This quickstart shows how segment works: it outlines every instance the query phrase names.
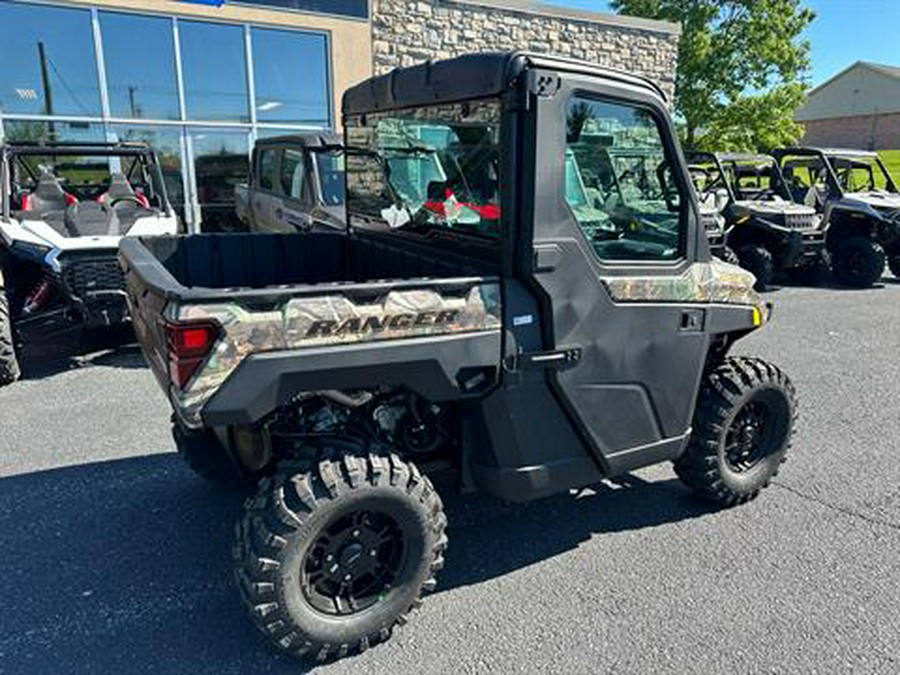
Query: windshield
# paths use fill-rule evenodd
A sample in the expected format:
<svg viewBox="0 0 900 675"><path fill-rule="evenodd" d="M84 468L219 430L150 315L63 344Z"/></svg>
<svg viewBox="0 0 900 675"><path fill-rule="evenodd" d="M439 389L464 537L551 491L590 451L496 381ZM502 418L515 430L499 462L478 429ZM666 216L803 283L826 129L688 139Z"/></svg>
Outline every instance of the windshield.
<svg viewBox="0 0 900 675"><path fill-rule="evenodd" d="M499 104L494 101L426 107L408 111L354 117L348 120L347 181L347 206L352 224L384 224L391 228L408 230L440 228L495 238L499 235L500 208L499 195Z"/></svg>
<svg viewBox="0 0 900 675"><path fill-rule="evenodd" d="M828 157L840 185L846 192L869 192L879 190L885 190L894 191L890 177L881 163L875 156L870 157L864 156L845 156L836 155Z"/></svg>
<svg viewBox="0 0 900 675"><path fill-rule="evenodd" d="M38 154L34 151L18 150L10 154L10 165L12 188L10 199L10 210L29 210L35 203L34 195L57 195L68 204L84 201L104 201L115 182L117 193L134 193L135 199L148 206L164 208L162 193L151 157L142 153L100 153L95 151L84 154L58 154L54 153Z"/></svg>

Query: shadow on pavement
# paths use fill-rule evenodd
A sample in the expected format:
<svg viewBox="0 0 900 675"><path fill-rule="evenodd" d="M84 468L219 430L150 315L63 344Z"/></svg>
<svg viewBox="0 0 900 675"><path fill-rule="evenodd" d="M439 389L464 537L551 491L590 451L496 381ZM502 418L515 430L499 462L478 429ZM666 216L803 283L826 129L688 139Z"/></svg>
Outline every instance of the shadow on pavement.
<svg viewBox="0 0 900 675"><path fill-rule="evenodd" d="M159 455L76 466L0 479L0 645L0 673L37 674L64 672L73 675L85 673L152 674L302 673L308 666L274 655L246 618L230 578L230 550L233 524L240 511L242 496L217 489L190 474L174 455ZM673 480L650 483L630 476L613 486L604 484L577 495L562 495L523 505L504 504L482 496L448 496L445 502L450 522L450 549L438 592L496 577L571 549L596 534L644 528L704 515L710 509L694 500Z"/></svg>
<svg viewBox="0 0 900 675"><path fill-rule="evenodd" d="M146 362L129 326L90 334L84 337L70 336L51 343L29 346L22 360L23 379L30 380L41 379L71 370L94 366L99 366L130 369L146 367Z"/></svg>

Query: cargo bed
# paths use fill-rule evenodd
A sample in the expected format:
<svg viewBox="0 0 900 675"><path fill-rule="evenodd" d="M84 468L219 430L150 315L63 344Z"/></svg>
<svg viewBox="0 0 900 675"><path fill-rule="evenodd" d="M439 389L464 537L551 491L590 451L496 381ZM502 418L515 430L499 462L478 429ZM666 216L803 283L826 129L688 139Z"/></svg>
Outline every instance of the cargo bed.
<svg viewBox="0 0 900 675"><path fill-rule="evenodd" d="M438 260L433 249L391 235L311 233L307 234L216 234L124 240L120 252L135 331L153 371L186 424L199 425L201 410L249 356L279 351L292 360L297 349L310 356L312 349L343 347L328 357L350 358L348 348L370 343L382 345L382 356L370 355L366 360L385 360L387 343L411 344L413 339L482 334L476 362L500 363L501 287L488 262L443 251ZM427 349L431 365L421 364L422 375L447 396L453 393L455 372L438 363L445 350ZM177 346L185 330L193 330L195 340L209 339L204 352L184 355ZM252 383L242 380L241 391L251 391Z"/></svg>

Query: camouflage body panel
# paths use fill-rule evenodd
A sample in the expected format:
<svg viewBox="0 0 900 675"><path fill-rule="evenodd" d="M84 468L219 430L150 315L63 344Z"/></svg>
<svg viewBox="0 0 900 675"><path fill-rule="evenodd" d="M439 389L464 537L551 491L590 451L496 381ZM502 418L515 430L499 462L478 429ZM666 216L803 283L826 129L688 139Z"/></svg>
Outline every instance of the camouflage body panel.
<svg viewBox="0 0 900 675"><path fill-rule="evenodd" d="M603 282L614 301L621 302L666 302L731 304L755 307L765 314L766 305L761 296L753 289L755 278L751 273L737 266L726 263L713 257L710 262L694 263L683 273L677 276L609 277L603 278Z"/></svg>
<svg viewBox="0 0 900 675"><path fill-rule="evenodd" d="M243 360L250 354L295 349L501 329L502 321L499 283L478 283L458 294L444 294L432 289L391 290L372 302L361 303L337 292L293 298L279 308L253 312L235 303L196 304L179 307L170 319L181 322L212 320L221 326L221 335L208 359L183 390L171 390L187 425L200 425L200 410Z"/></svg>

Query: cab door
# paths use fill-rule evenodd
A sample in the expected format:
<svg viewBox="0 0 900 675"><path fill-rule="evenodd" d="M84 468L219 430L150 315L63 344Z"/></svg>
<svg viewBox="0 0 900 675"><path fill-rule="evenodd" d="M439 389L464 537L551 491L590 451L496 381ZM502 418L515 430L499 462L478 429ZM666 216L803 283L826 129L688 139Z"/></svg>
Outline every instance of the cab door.
<svg viewBox="0 0 900 675"><path fill-rule="evenodd" d="M698 240L697 209L688 186L686 168L660 97L648 86L625 77L620 80L537 71L529 73L530 123L537 142L528 175L534 176L531 277L543 302L542 321L550 384L605 469L612 474L679 455L689 435L694 403L709 343L705 328L705 307L691 303L693 271L699 257L708 260L708 248ZM553 353L566 356L553 361Z"/></svg>

